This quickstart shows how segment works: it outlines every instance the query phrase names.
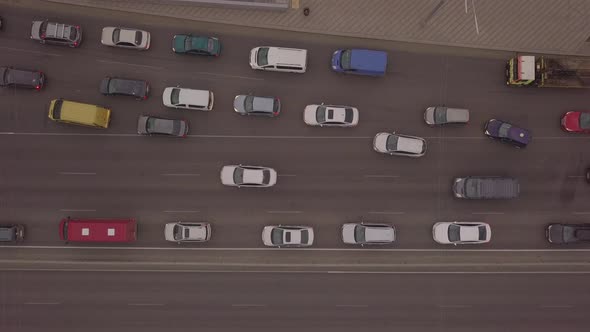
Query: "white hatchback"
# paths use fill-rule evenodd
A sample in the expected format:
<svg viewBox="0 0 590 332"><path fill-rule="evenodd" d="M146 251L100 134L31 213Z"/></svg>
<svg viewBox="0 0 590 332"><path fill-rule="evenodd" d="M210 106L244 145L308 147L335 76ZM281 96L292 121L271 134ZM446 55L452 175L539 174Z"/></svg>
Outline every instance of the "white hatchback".
<svg viewBox="0 0 590 332"><path fill-rule="evenodd" d="M266 167L258 166L232 165L227 165L222 168L220 176L222 184L227 186L246 187L271 187L275 185L277 181L277 173L274 169Z"/></svg>
<svg viewBox="0 0 590 332"><path fill-rule="evenodd" d="M349 106L326 105L322 104L317 104L307 105L304 110L304 122L309 125L314 126L326 126L349 127L357 126L359 119L359 112L357 108Z"/></svg>
<svg viewBox="0 0 590 332"><path fill-rule="evenodd" d="M376 134L373 143L373 147L375 151L386 154L411 157L420 157L425 155L427 145L425 139L418 137L393 133L387 133L384 132Z"/></svg>
<svg viewBox="0 0 590 332"><path fill-rule="evenodd" d="M204 242L209 240L211 236L211 227L209 223L180 222L175 222L171 223L166 223L164 232L165 234L165 239L168 241L180 243L183 242Z"/></svg>

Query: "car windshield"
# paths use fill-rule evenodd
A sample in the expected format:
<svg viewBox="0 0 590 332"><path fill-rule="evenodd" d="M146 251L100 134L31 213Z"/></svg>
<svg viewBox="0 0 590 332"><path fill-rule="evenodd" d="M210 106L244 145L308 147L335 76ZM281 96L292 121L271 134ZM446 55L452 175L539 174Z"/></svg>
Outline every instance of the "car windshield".
<svg viewBox="0 0 590 332"><path fill-rule="evenodd" d="M171 92L171 102L174 106L175 105L179 104L179 99L180 89L176 88L173 88Z"/></svg>
<svg viewBox="0 0 590 332"><path fill-rule="evenodd" d="M397 149L398 144L399 136L395 135L389 135L389 137L387 139L386 145L386 149L389 151L396 151Z"/></svg>
<svg viewBox="0 0 590 332"><path fill-rule="evenodd" d="M354 231L354 236L355 242L360 243L364 243L365 241L365 227L356 225Z"/></svg>
<svg viewBox="0 0 590 332"><path fill-rule="evenodd" d="M215 40L211 39L209 39L207 45L209 51L213 51L215 48Z"/></svg>
<svg viewBox="0 0 590 332"><path fill-rule="evenodd" d="M486 240L487 234L486 227L482 225L478 227L478 238L481 242L482 241Z"/></svg>
<svg viewBox="0 0 590 332"><path fill-rule="evenodd" d="M154 132L154 130L157 124L157 119L155 118L148 118L147 122L146 123L146 130L149 132Z"/></svg>
<svg viewBox="0 0 590 332"><path fill-rule="evenodd" d="M317 110L316 111L316 121L319 123L324 123L326 120L326 107L322 106L318 106Z"/></svg>
<svg viewBox="0 0 590 332"><path fill-rule="evenodd" d="M502 138L506 138L509 137L509 132L512 127L513 126L507 123L504 123L499 127L498 132L498 136Z"/></svg>
<svg viewBox="0 0 590 332"><path fill-rule="evenodd" d="M460 241L460 231L461 227L456 225L450 225L448 229L448 237L450 242L456 242Z"/></svg>
<svg viewBox="0 0 590 332"><path fill-rule="evenodd" d="M284 244L283 243L283 230L278 228L274 228L271 233L271 242L276 245Z"/></svg>
<svg viewBox="0 0 590 332"><path fill-rule="evenodd" d="M263 173L263 178L262 183L265 184L269 184L270 182L270 170L264 170Z"/></svg>
<svg viewBox="0 0 590 332"><path fill-rule="evenodd" d="M590 113L581 113L580 116L580 128L585 129L590 129Z"/></svg>
<svg viewBox="0 0 590 332"><path fill-rule="evenodd" d="M301 243L303 244L307 244L309 241L309 231L307 230L302 230L300 234L301 236Z"/></svg>
<svg viewBox="0 0 590 332"><path fill-rule="evenodd" d="M233 178L235 184L242 184L243 182L243 177L244 171L242 168L238 167L234 170Z"/></svg>
<svg viewBox="0 0 590 332"><path fill-rule="evenodd" d="M268 65L268 58L269 48L259 48L257 55L257 63L259 66L263 66Z"/></svg>
<svg viewBox="0 0 590 332"><path fill-rule="evenodd" d="M182 235L182 227L178 225L175 225L173 231L174 239L177 240L181 240L183 238Z"/></svg>
<svg viewBox="0 0 590 332"><path fill-rule="evenodd" d="M247 113L253 110L253 106L254 96L247 96L244 101L244 107Z"/></svg>
<svg viewBox="0 0 590 332"><path fill-rule="evenodd" d="M341 56L340 60L341 68L345 70L350 70L351 66L351 51L349 50L345 50L341 52Z"/></svg>
<svg viewBox="0 0 590 332"><path fill-rule="evenodd" d="M447 108L445 107L436 107L434 111L434 122L438 124L446 123L447 121Z"/></svg>
<svg viewBox="0 0 590 332"><path fill-rule="evenodd" d="M344 121L347 123L353 123L354 113L352 108L346 108L345 111L345 117Z"/></svg>
<svg viewBox="0 0 590 332"><path fill-rule="evenodd" d="M115 30L114 28L113 35L113 42L115 43L119 43L120 39L120 29L116 28Z"/></svg>
<svg viewBox="0 0 590 332"><path fill-rule="evenodd" d="M135 36L135 43L136 45L140 45L142 41L143 34L139 31L136 31Z"/></svg>

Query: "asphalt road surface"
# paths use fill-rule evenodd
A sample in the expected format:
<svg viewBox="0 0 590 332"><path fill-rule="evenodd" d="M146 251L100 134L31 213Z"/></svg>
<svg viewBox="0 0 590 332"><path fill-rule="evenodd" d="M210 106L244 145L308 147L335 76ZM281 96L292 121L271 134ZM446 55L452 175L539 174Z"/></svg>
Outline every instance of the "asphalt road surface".
<svg viewBox="0 0 590 332"><path fill-rule="evenodd" d="M164 19L118 14L105 16L102 11L78 10L61 14L41 8L35 11L9 7L2 10L7 24L0 40L3 65L43 70L48 76L47 88L40 92L12 89L0 89L0 207L0 220L25 224L28 230L25 245L60 245L57 222L64 217L135 217L139 222L139 246L173 246L163 241L163 223L178 220L210 221L214 227L209 247L232 248L261 247L260 230L267 224L311 224L316 230L316 246L322 248L344 248L338 235L341 223L362 220L392 223L398 228L398 242L390 248L440 248L431 238L431 225L437 221L485 221L492 225L492 243L477 248L550 248L543 235L548 222L583 222L588 220L590 191L582 176L590 158L587 147L590 137L563 133L558 122L564 111L588 109L589 92L581 90L508 88L504 82L504 62L511 54L471 52L463 50L406 51L393 48L395 44L340 38L225 27ZM473 202L454 199L451 192L452 177L471 175L511 175L521 181L521 198L510 201ZM329 69L330 54L338 47L378 47L389 51L389 71L384 78L340 76ZM107 106L114 111L110 129L103 131L54 123L47 118L48 103L58 97ZM248 64L249 49L262 45L277 45L309 49L309 71L301 75L253 71ZM219 173L223 165L236 163L272 166L280 173L276 187L266 190L228 188L220 184ZM306 127L301 118L306 104L322 102L358 106L361 121L356 129ZM31 20L44 18L83 25L84 39L80 49L42 45L28 39ZM417 159L386 156L372 151L372 137L383 130L425 137L428 141L427 156ZM165 109L160 98L164 87L179 85L190 88L209 89L215 93L215 107L211 113ZM187 139L136 136L137 116L144 113L189 119L192 128ZM147 29L152 35L152 48L146 52L110 48L100 45L100 29L111 24ZM173 34L187 32L216 35L223 42L223 54L217 59L172 54L171 41ZM532 131L534 140L527 149L519 150L485 138L481 127L490 117L510 121ZM278 119L240 117L232 111L233 96L245 93L281 97L283 109ZM100 80L107 75L149 80L153 91L147 102L125 97L104 97L97 91ZM429 128L421 118L426 107L440 104L471 109L471 122L465 127Z"/></svg>
<svg viewBox="0 0 590 332"><path fill-rule="evenodd" d="M413 274L361 275L221 273L192 274L185 273L25 272L4 272L0 277L1 284L5 286L0 303L0 328L3 332L70 331L127 331L131 332L168 331L390 331L535 331L587 331L587 312L590 302L588 296L579 296L590 292L586 275L493 275Z"/></svg>

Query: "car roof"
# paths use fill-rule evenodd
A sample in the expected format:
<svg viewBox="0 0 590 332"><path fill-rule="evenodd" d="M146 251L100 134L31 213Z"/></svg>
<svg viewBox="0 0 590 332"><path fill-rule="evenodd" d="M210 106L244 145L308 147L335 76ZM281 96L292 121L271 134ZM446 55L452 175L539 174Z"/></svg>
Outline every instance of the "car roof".
<svg viewBox="0 0 590 332"><path fill-rule="evenodd" d="M466 109L450 108L446 108L446 113L448 123L449 122L468 122L469 120L469 111Z"/></svg>
<svg viewBox="0 0 590 332"><path fill-rule="evenodd" d="M362 225L365 226L365 240L368 242L377 242L392 241L394 232L393 228L389 227L369 225Z"/></svg>
<svg viewBox="0 0 590 332"><path fill-rule="evenodd" d="M207 234L206 228L204 225L200 224L193 224L179 223L179 226L183 227L183 230L188 228L189 232L189 236L184 239L194 240L198 240L205 239ZM183 231L183 235L184 237L184 233Z"/></svg>
<svg viewBox="0 0 590 332"><path fill-rule="evenodd" d="M481 225L460 225L460 240L463 241L479 241L479 226Z"/></svg>
<svg viewBox="0 0 590 332"><path fill-rule="evenodd" d="M306 61L307 55L307 50L303 49L299 49L276 47L269 47L268 58L268 63L271 64L300 65L304 65Z"/></svg>
<svg viewBox="0 0 590 332"><path fill-rule="evenodd" d="M126 28L120 28L119 40L123 42L129 42L135 45L136 44L135 39L135 37L137 30L130 29Z"/></svg>
<svg viewBox="0 0 590 332"><path fill-rule="evenodd" d="M26 84L31 85L35 84L38 79L40 78L40 74L39 72L9 68L8 70L8 74L12 81L13 81L20 84Z"/></svg>
<svg viewBox="0 0 590 332"><path fill-rule="evenodd" d="M272 97L263 97L253 96L253 109L257 111L273 112L274 106L274 98Z"/></svg>
<svg viewBox="0 0 590 332"><path fill-rule="evenodd" d="M0 241L14 241L16 238L16 233L13 226L1 226L0 229Z"/></svg>
<svg viewBox="0 0 590 332"><path fill-rule="evenodd" d="M511 126L507 134L508 138L516 142L523 144L527 144L530 142L531 136L530 132L527 130L519 127L507 122L495 119L493 119L488 122L487 129L490 134L498 138L499 134L500 128L503 124L507 124Z"/></svg>
<svg viewBox="0 0 590 332"><path fill-rule="evenodd" d="M421 154L424 150L424 142L422 139L414 137L410 137L402 135L394 134L398 136L397 150L409 152L417 154Z"/></svg>
<svg viewBox="0 0 590 332"><path fill-rule="evenodd" d="M200 90L185 88L177 88L180 89L179 96L179 104L200 105L203 100L209 100L209 91L205 90Z"/></svg>
<svg viewBox="0 0 590 332"><path fill-rule="evenodd" d="M258 183L256 184L262 183L263 179L263 170L259 169L254 169L256 170L245 168L244 167L243 176L244 183Z"/></svg>

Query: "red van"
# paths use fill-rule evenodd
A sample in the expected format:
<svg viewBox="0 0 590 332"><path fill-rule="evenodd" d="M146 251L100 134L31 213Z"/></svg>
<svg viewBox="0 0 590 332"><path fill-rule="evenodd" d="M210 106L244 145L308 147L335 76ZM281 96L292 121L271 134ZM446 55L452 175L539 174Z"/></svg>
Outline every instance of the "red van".
<svg viewBox="0 0 590 332"><path fill-rule="evenodd" d="M133 219L70 219L69 217L61 220L59 228L60 239L69 242L101 242L105 243L118 242L132 242L136 240L136 221Z"/></svg>

